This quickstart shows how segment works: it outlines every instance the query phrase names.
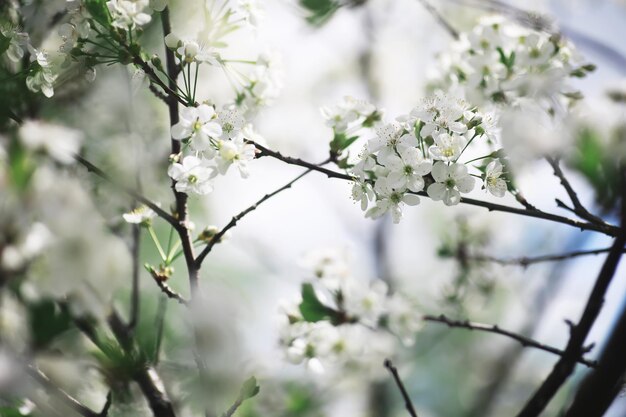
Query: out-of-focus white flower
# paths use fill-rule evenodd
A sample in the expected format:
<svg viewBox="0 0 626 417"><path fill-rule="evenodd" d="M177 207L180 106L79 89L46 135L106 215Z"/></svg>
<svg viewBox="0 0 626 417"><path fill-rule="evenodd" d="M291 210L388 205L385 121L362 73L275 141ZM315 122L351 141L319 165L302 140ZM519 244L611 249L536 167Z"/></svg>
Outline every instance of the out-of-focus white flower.
<svg viewBox="0 0 626 417"><path fill-rule="evenodd" d="M128 223L135 224L150 225L151 219L155 217L156 213L152 209L145 205L143 205L129 212L122 215L123 219Z"/></svg>
<svg viewBox="0 0 626 417"><path fill-rule="evenodd" d="M388 286L383 280L375 280L368 286L352 281L351 285L343 287L342 291L344 298L344 303L345 311L352 317L358 318L358 321L368 326L376 327L380 319L387 311L387 306Z"/></svg>
<svg viewBox="0 0 626 417"><path fill-rule="evenodd" d="M209 167L205 161L195 156L190 155L183 158L182 163L173 163L168 170L168 175L176 182L175 189L179 192L197 194L202 195L210 193L213 189L211 179L213 176L213 168Z"/></svg>
<svg viewBox="0 0 626 417"><path fill-rule="evenodd" d="M503 167L501 162L496 159L489 163L486 168L485 175L485 188L493 195L497 197L503 197L507 190L507 185L505 180L501 177L503 173Z"/></svg>
<svg viewBox="0 0 626 417"><path fill-rule="evenodd" d="M74 160L74 156L79 150L83 137L82 132L59 125L38 121L28 120L20 127L19 134L20 139L27 148L36 151L43 151L59 162L65 164L71 164Z"/></svg>
<svg viewBox="0 0 626 417"><path fill-rule="evenodd" d="M475 179L469 174L466 166L458 163L453 163L447 166L444 162L438 161L433 166L431 174L436 182L430 185L427 190L427 194L435 201L443 200L444 204L449 206L458 204L461 198L460 193L469 193L474 188Z"/></svg>
<svg viewBox="0 0 626 417"><path fill-rule="evenodd" d="M239 0L238 5L238 10L244 20L252 27L256 28L264 16L264 12L259 4L258 0Z"/></svg>
<svg viewBox="0 0 626 417"><path fill-rule="evenodd" d="M9 43L7 48L5 52L9 60L13 62L18 63L24 56L24 52L29 46L29 37L27 33L21 32L11 28L0 28L0 36L8 39Z"/></svg>
<svg viewBox="0 0 626 417"><path fill-rule="evenodd" d="M163 11L168 4L168 0L150 0L150 6L153 10L158 11Z"/></svg>
<svg viewBox="0 0 626 417"><path fill-rule="evenodd" d="M46 52L38 50L33 50L31 58L38 65L34 65L26 79L26 84L29 89L34 92L38 92L41 91L48 99L54 95L54 83L58 76L54 71L52 64Z"/></svg>
<svg viewBox="0 0 626 417"><path fill-rule="evenodd" d="M349 278L351 272L348 263L348 254L345 249L333 248L328 248L308 252L301 260L301 265L312 272L315 278L319 279L324 287L332 291L339 289L342 284Z"/></svg>
<svg viewBox="0 0 626 417"><path fill-rule="evenodd" d="M422 319L414 304L398 294L393 294L387 302L388 309L387 324L391 332L400 338L403 343L407 346L411 346L414 342L416 333L422 328Z"/></svg>
<svg viewBox="0 0 626 417"><path fill-rule="evenodd" d="M326 125L332 128L337 132L343 132L347 131L349 126L353 126L358 125L359 128L370 116L374 115L377 110L375 106L364 100L358 100L350 96L346 96L342 101L331 107L322 107L320 110L322 115L326 120ZM350 132L356 131L353 127Z"/></svg>
<svg viewBox="0 0 626 417"><path fill-rule="evenodd" d="M3 336L3 344L10 347L15 351L20 352L24 351L28 344L30 336L29 334L28 311L17 299L5 290L0 296L0 332Z"/></svg>
<svg viewBox="0 0 626 417"><path fill-rule="evenodd" d="M121 29L127 30L131 30L138 26L142 26L150 22L151 18L150 14L146 13L146 9L149 9L149 0L107 0L107 6L112 17L113 18L112 25Z"/></svg>
<svg viewBox="0 0 626 417"><path fill-rule="evenodd" d="M176 52L182 60L188 64L195 63L201 63L205 62L211 65L219 65L220 59L219 54L212 48L200 45L196 40L184 39L180 39L176 42L177 46ZM174 45L175 38L170 38L168 42L166 38L166 44Z"/></svg>
<svg viewBox="0 0 626 417"><path fill-rule="evenodd" d="M222 134L222 128L216 119L217 116L213 107L206 104L202 104L197 107L189 107L183 108L180 112L180 121L171 128L171 134L173 138L177 140L188 139L191 141L191 146L196 150L206 152L207 157L212 157L215 153L215 142Z"/></svg>

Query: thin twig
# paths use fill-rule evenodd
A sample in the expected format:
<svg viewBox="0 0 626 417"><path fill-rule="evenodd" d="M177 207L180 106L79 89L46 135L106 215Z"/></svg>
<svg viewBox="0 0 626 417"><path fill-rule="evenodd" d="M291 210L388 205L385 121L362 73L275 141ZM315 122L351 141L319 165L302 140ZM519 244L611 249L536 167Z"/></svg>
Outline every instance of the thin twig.
<svg viewBox="0 0 626 417"><path fill-rule="evenodd" d="M81 403L51 381L46 375L33 365L26 365L26 372L43 387L47 391L63 401L67 405L81 415L85 417L105 417L108 413L108 407L105 407L101 413L95 412ZM109 396L107 396L107 404L109 401Z"/></svg>
<svg viewBox="0 0 626 417"><path fill-rule="evenodd" d="M526 267L533 264L545 262L558 262L582 256L595 255L609 252L611 248L605 248L589 250L583 250L567 252L568 253L546 255L531 257L505 258L499 258L483 254L471 255L463 255L466 260L481 262L490 262L502 265L519 265L523 267ZM626 253L626 249L623 249L623 253Z"/></svg>
<svg viewBox="0 0 626 417"><path fill-rule="evenodd" d="M389 370L393 377L397 386L399 389L404 400L406 408L411 417L418 417L417 413L409 396L402 381L399 376L397 369L389 359L384 360L384 366Z"/></svg>
<svg viewBox="0 0 626 417"><path fill-rule="evenodd" d="M576 362L584 350L583 346L590 330L598 316L603 304L605 294L614 275L623 252L624 245L626 241L626 230L622 230L614 241L610 251L600 271L593 289L589 297L585 308L578 324L571 326L569 341L563 354L548 376L519 413L516 417L536 417L540 414L562 385L572 373ZM622 228L626 227L626 207L622 207Z"/></svg>
<svg viewBox="0 0 626 417"><path fill-rule="evenodd" d="M435 322L444 324L452 328L461 328L469 330L475 330L502 335L510 338L519 342L522 346L535 348L561 356L566 352L548 345L543 344L532 339L513 332L502 329L497 325L493 325L473 322L466 320L454 320L449 318L444 315L435 316L427 315L423 317L423 321ZM592 368L598 364L594 361L588 360L580 356L577 360L578 362Z"/></svg>
<svg viewBox="0 0 626 417"><path fill-rule="evenodd" d="M155 278L154 280L163 293L169 298L174 300L178 302L183 305L187 306L190 301L184 297L179 293L169 286L165 281Z"/></svg>
<svg viewBox="0 0 626 417"><path fill-rule="evenodd" d="M577 194L565 176L560 167L558 159L547 157L546 159L552 168L556 177L560 180L561 184L567 193L574 207L574 213L580 217L592 223L601 224L606 224L603 220L589 212L582 204L579 199Z"/></svg>
<svg viewBox="0 0 626 417"><path fill-rule="evenodd" d="M496 211L517 214L523 216L537 218L554 222L564 224L584 230L595 231L611 236L617 236L619 228L615 226L607 224L597 224L585 222L538 210L532 210L523 208L519 208L463 197L460 202L466 204L485 208L491 211ZM357 180L352 176L334 171L300 159L282 155L281 153L267 148L252 141L247 141L255 146L260 151L257 157L269 156L292 165L302 166L321 173L330 178L333 178L350 181ZM414 194L428 198L428 195L423 191Z"/></svg>
<svg viewBox="0 0 626 417"><path fill-rule="evenodd" d="M442 15L442 14L437 11L427 0L417 0L437 21L454 39L459 39L459 33Z"/></svg>
<svg viewBox="0 0 626 417"><path fill-rule="evenodd" d="M288 189L296 182L311 172L312 172L312 169L308 169L283 186L265 195L255 203L238 214L232 217L229 223L225 226L215 235L214 235L210 241L201 252L196 259L197 268L199 268L205 258L211 251L214 245L219 242L226 232L232 228L245 216L249 213L255 210L263 203L279 193Z"/></svg>
<svg viewBox="0 0 626 417"><path fill-rule="evenodd" d="M166 212L153 202L136 191L127 187L115 180L99 168L78 154L74 154L74 158L77 162L86 167L88 171L92 172L127 194L133 197L140 202L144 204L154 211L160 217L169 223L177 230L181 227L177 220L171 215Z"/></svg>
<svg viewBox="0 0 626 417"><path fill-rule="evenodd" d="M132 286L131 293L130 316L128 327L131 332L134 331L139 319L140 297L140 290L139 286L140 270L139 254L140 244L140 227L136 224L132 224L132 245L131 249L132 263Z"/></svg>
<svg viewBox="0 0 626 417"><path fill-rule="evenodd" d="M157 315L155 321L155 325L157 329L157 332L155 340L154 361L154 365L157 366L160 360L160 356L162 341L164 330L165 315L167 308L167 297L162 296L159 300L157 311Z"/></svg>

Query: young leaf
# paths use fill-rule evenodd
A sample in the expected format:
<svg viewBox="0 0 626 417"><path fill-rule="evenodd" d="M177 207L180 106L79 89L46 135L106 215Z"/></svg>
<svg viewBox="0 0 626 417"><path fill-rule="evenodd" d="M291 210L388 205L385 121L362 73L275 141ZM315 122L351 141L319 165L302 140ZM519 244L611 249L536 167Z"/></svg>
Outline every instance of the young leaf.
<svg viewBox="0 0 626 417"><path fill-rule="evenodd" d="M304 283L301 290L302 300L299 306L300 313L301 313L304 320L308 322L316 322L335 316L335 311L321 303L318 299L312 284L308 283Z"/></svg>

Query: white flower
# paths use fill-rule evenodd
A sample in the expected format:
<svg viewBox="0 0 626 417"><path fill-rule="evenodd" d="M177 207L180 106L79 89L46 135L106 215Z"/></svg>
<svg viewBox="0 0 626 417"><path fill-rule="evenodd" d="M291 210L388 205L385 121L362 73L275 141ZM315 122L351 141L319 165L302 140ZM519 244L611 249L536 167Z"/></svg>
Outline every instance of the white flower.
<svg viewBox="0 0 626 417"><path fill-rule="evenodd" d="M178 39L176 53L188 64L195 62L200 63L206 62L212 65L219 65L219 54L212 48L208 48L201 45L196 40L182 40ZM173 45L175 39L170 38L169 41L166 39L169 44Z"/></svg>
<svg viewBox="0 0 626 417"><path fill-rule="evenodd" d="M207 166L205 161L191 155L184 157L182 163L173 163L168 170L168 175L176 182L175 187L176 191L184 193L190 193L202 195L207 194L213 190L212 185L210 181L213 176L213 169Z"/></svg>
<svg viewBox="0 0 626 417"><path fill-rule="evenodd" d="M207 151L207 156L211 157L214 153L215 144L211 141L216 141L222 134L222 128L216 120L216 114L213 107L202 103L199 107L187 107L181 110L180 115L180 121L172 127L171 132L172 138L179 140L190 138L192 147L197 151Z"/></svg>
<svg viewBox="0 0 626 417"><path fill-rule="evenodd" d="M249 176L248 163L255 158L256 150L254 145L247 143L242 137L238 137L231 140L219 140L217 145L218 151L216 157L217 169L220 174L225 174L230 166L233 165L238 169L242 178L246 178Z"/></svg>
<svg viewBox="0 0 626 417"><path fill-rule="evenodd" d="M39 150L45 152L60 163L69 164L74 161L74 156L79 150L84 135L79 131L62 126L38 121L28 120L20 127L19 134L21 141L27 148L35 151Z"/></svg>
<svg viewBox="0 0 626 417"><path fill-rule="evenodd" d="M401 339L406 346L411 346L414 342L416 332L422 328L422 321L421 316L418 312L416 306L411 303L404 297L394 293L387 302L388 308L388 312L387 321L390 331Z"/></svg>
<svg viewBox="0 0 626 417"><path fill-rule="evenodd" d="M167 7L168 1L169 0L150 0L150 6L153 10L158 11L162 11Z"/></svg>
<svg viewBox="0 0 626 417"><path fill-rule="evenodd" d="M246 120L237 108L228 108L223 110L218 113L218 121L222 128L223 138L226 139L228 138L233 139L237 137L241 132L246 124Z"/></svg>
<svg viewBox="0 0 626 417"><path fill-rule="evenodd" d="M399 157L397 154L388 154L384 157L380 157L382 165L390 171L386 178L388 185L395 189L402 189L407 188L414 192L420 192L424 187L424 181L423 176L431 172L432 162L423 158L419 149L411 147L401 149Z"/></svg>
<svg viewBox="0 0 626 417"><path fill-rule="evenodd" d="M461 198L460 193L468 193L474 188L475 179L467 173L467 168L464 164L454 163L447 165L443 162L438 161L433 166L431 174L436 182L430 185L427 190L427 194L435 201L443 200L444 204L449 206L458 204Z"/></svg>
<svg viewBox="0 0 626 417"><path fill-rule="evenodd" d="M152 209L145 205L143 205L129 212L122 215L123 219L128 223L133 224L143 224L147 225L150 224L152 218L153 218L157 215Z"/></svg>
<svg viewBox="0 0 626 417"><path fill-rule="evenodd" d="M395 190L387 185L384 180L379 180L375 186L377 197L376 205L368 210L365 217L376 218L380 217L390 210L393 222L398 224L402 217L402 206L405 204L412 206L419 204L420 201L418 195L406 193L402 190Z"/></svg>
<svg viewBox="0 0 626 417"><path fill-rule="evenodd" d="M263 11L259 4L257 0L239 0L238 8L243 18L249 25L253 27L257 27L259 22L263 17Z"/></svg>
<svg viewBox="0 0 626 417"><path fill-rule="evenodd" d="M320 283L326 288L332 291L338 290L350 277L351 272L348 263L348 255L347 251L339 248L327 248L309 252L305 255L301 261L301 265L312 272L315 278L320 280Z"/></svg>
<svg viewBox="0 0 626 417"><path fill-rule="evenodd" d="M460 155L464 145L465 145L465 138L456 134L441 133L434 138L435 142L429 149L429 151L433 159L440 160L447 162L454 162Z"/></svg>
<svg viewBox="0 0 626 417"><path fill-rule="evenodd" d="M505 180L501 178L503 167L500 161L496 159L488 164L486 168L485 177L485 188L493 195L497 197L503 197L507 190L507 185Z"/></svg>
<svg viewBox="0 0 626 417"><path fill-rule="evenodd" d="M344 306L346 311L350 317L358 318L359 322L369 326L377 326L380 318L386 311L387 307L386 302L388 290L387 284L381 280L376 280L368 287L363 286L363 284L352 281L352 285L342 288L342 293L344 297Z"/></svg>
<svg viewBox="0 0 626 417"><path fill-rule="evenodd" d="M149 0L110 0L106 3L108 8L112 18L113 18L112 25L125 30L133 29L137 26L143 26L151 21L151 16L144 10L149 8Z"/></svg>
<svg viewBox="0 0 626 417"><path fill-rule="evenodd" d="M377 110L375 106L364 100L358 100L350 96L345 96L342 101L331 107L322 107L320 110L323 117L327 120L326 125L332 128L337 132L345 132L351 123L359 121L353 124L363 123L367 117L373 115Z"/></svg>
<svg viewBox="0 0 626 417"><path fill-rule="evenodd" d="M24 51L29 45L29 37L27 33L21 32L10 28L8 29L0 29L0 35L5 38L8 39L9 43L8 47L5 52L10 61L17 63L22 59L24 55Z"/></svg>
<svg viewBox="0 0 626 417"><path fill-rule="evenodd" d="M34 92L38 92L41 91L48 99L54 95L54 83L57 78L57 74L54 73L47 54L43 51L33 50L31 59L33 59L37 62L37 66L35 66L30 74L26 79L26 84L29 89Z"/></svg>
<svg viewBox="0 0 626 417"><path fill-rule="evenodd" d="M376 196L372 186L369 182L355 182L352 189L352 197L356 202L360 202L361 210L365 211L368 207L368 203L375 200Z"/></svg>

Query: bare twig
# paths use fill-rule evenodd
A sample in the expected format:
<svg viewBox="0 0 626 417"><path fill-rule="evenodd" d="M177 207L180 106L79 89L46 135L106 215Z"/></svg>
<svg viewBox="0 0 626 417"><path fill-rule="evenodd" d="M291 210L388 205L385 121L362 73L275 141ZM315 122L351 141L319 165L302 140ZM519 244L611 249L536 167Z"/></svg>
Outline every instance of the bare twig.
<svg viewBox="0 0 626 417"><path fill-rule="evenodd" d="M140 290L139 286L140 270L139 254L140 244L140 226L136 224L132 224L132 245L131 249L132 263L132 283L130 311L130 317L128 327L131 332L134 330L137 324L139 316L140 300Z"/></svg>
<svg viewBox="0 0 626 417"><path fill-rule="evenodd" d="M189 305L189 300L184 297L179 293L169 286L165 281L155 278L154 280L161 290L167 297L176 301L183 305Z"/></svg>
<svg viewBox="0 0 626 417"><path fill-rule="evenodd" d="M471 255L463 255L466 260L481 262L490 262L502 265L518 265L524 267L526 267L533 264L545 262L558 262L582 256L595 255L609 252L611 248L605 248L589 250L583 250L567 252L568 253L546 255L531 257L505 258L499 258L483 254ZM623 253L625 253L626 249L623 249Z"/></svg>
<svg viewBox="0 0 626 417"><path fill-rule="evenodd" d="M144 204L154 211L160 217L169 223L177 230L181 227L177 220L171 215L166 212L153 202L136 191L125 186L112 178L102 170L81 156L77 154L73 156L77 162L86 167L88 171L92 172L127 194L133 197L138 201Z"/></svg>
<svg viewBox="0 0 626 417"><path fill-rule="evenodd" d="M450 35L452 37L455 39L459 39L459 33L430 3L428 0L418 0L421 5L425 8Z"/></svg>
<svg viewBox="0 0 626 417"><path fill-rule="evenodd" d="M466 320L454 320L449 318L444 315L435 316L427 315L422 318L423 320L431 322L436 322L444 324L452 328L461 328L469 330L474 330L497 334L505 336L515 340L525 347L530 347L538 349L558 355L563 356L566 352L548 345L543 344L532 339L513 332L502 329L497 325L493 325L473 322ZM595 367L598 363L586 359L580 356L576 361L589 367Z"/></svg>
<svg viewBox="0 0 626 417"><path fill-rule="evenodd" d="M26 372L35 380L47 391L63 401L67 405L83 417L106 417L108 413L108 407L105 406L101 413L96 412L85 406L51 381L46 375L33 365L26 365ZM109 403L110 393L107 397L107 404Z"/></svg>
<svg viewBox="0 0 626 417"><path fill-rule="evenodd" d="M417 413L409 396L402 381L399 376L397 369L389 359L384 360L384 365L389 371L392 375L398 388L400 391L405 403L406 408L411 417L418 417Z"/></svg>
<svg viewBox="0 0 626 417"><path fill-rule="evenodd" d="M160 360L160 356L163 334L164 331L165 315L167 308L167 298L163 296L159 299L159 301L155 323L157 330L155 341L154 358L154 365L157 366Z"/></svg>
<svg viewBox="0 0 626 417"><path fill-rule="evenodd" d="M604 296L614 275L623 252L624 245L626 241L626 231L622 230L615 240L607 257L601 269L593 289L588 299L587 304L577 325L571 325L570 338L563 354L553 368L551 372L538 389L528 401L522 410L518 413L517 417L536 417L542 412L548 403L571 374L574 369L576 362L584 350L584 342L603 305ZM622 215L622 227L626 226L624 219L626 216Z"/></svg>
<svg viewBox="0 0 626 417"><path fill-rule="evenodd" d="M205 258L211 251L214 245L219 242L226 232L235 226L244 216L257 209L258 206L281 192L290 188L296 182L311 172L313 169L308 169L283 186L265 195L254 204L233 217L232 218L229 223L218 232L205 247L201 252L196 259L197 268L199 268Z"/></svg>
<svg viewBox="0 0 626 417"><path fill-rule="evenodd" d="M592 223L601 224L606 224L603 220L589 212L582 204L579 199L577 194L565 176L560 167L558 159L547 157L546 159L552 168L556 177L560 180L561 184L567 193L574 207L574 213L580 217Z"/></svg>

